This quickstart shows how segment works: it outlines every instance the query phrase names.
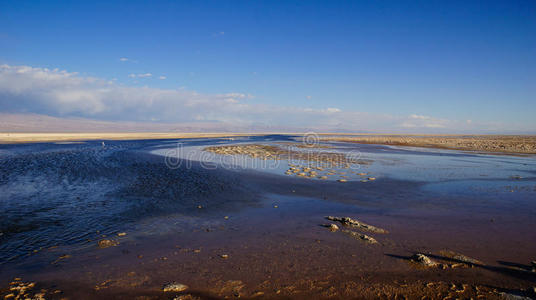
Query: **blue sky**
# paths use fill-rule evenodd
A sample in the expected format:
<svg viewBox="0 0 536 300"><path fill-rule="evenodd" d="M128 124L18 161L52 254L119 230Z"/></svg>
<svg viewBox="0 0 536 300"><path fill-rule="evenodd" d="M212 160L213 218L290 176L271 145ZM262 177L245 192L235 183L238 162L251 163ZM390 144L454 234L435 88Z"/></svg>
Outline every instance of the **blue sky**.
<svg viewBox="0 0 536 300"><path fill-rule="evenodd" d="M73 83L56 83L53 91L34 90L26 86L23 92L12 89L17 80L31 81L4 67L4 82L11 82L3 91L0 82L0 113L39 113L63 117L86 117L91 119L176 122L197 120L229 122L235 119L247 124L261 118L263 124L281 123L295 114L313 111L316 119L320 114L327 128L344 126L339 120L345 121L365 115L380 122L349 123L346 129L365 130L407 130L436 129L456 131L498 130L528 132L536 130L536 1L530 1L180 1L132 1L0 1L0 63L10 67L32 67L31 80L39 80L35 73L44 68L64 70L83 81L91 77L104 81L113 80L113 88L133 88L127 93L140 94L134 89L145 87L152 89L146 101L153 102L146 116L125 99L108 99L102 94L88 96L88 89L104 89L85 82L80 89L99 106L93 110L71 89ZM198 98L197 94L204 95L190 115L197 115L197 119L189 119L186 115L164 116L168 106L183 105ZM175 102L172 96L163 101L157 96L167 91L184 91ZM235 107L226 107L221 118L211 105L211 101L217 106L232 102ZM305 118L287 126L312 126ZM260 118L243 117L250 112L266 114ZM431 120L433 127L424 122L409 124L413 120ZM109 108L115 105L125 107L125 111ZM85 104L72 107L76 99ZM59 100L51 98L63 91ZM76 97L71 102L66 94Z"/></svg>

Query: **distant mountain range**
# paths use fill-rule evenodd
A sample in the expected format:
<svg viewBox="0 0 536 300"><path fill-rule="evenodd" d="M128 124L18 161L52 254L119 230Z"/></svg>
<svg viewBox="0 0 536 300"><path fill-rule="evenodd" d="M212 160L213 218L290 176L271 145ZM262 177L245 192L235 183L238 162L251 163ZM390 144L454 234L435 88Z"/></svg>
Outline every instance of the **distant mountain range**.
<svg viewBox="0 0 536 300"><path fill-rule="evenodd" d="M55 132L60 133L67 133L78 132L82 133L101 132L216 132L303 132L316 131L329 132L352 133L368 133L363 131L359 131L342 128L312 128L308 127L298 128L294 128L265 124L257 124L239 125L230 123L216 122L200 122L168 123L148 122L104 121L79 118L62 118L36 114L16 114L0 113L0 132L22 133L26 132L39 133Z"/></svg>

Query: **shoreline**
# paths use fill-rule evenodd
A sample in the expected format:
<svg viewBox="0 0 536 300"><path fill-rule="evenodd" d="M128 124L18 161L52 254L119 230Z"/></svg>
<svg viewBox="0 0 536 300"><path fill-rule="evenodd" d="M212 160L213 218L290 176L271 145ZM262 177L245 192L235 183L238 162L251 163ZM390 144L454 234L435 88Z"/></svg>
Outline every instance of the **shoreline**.
<svg viewBox="0 0 536 300"><path fill-rule="evenodd" d="M410 135L388 134L350 134L328 133L318 133L315 142L343 142L367 144L414 147L479 152L487 154L526 155L536 154L536 135L426 135L422 134ZM0 144L14 144L48 142L69 142L99 140L148 140L194 138L214 138L271 135L290 135L301 136L305 134L296 133L192 133L133 132L121 133L106 132L102 133L0 133Z"/></svg>
<svg viewBox="0 0 536 300"><path fill-rule="evenodd" d="M170 133L148 132L116 133L110 132L106 132L104 133L0 133L0 144L16 144L27 143L50 142L70 142L79 141L102 140L145 140L168 139L191 138L208 138L231 137L261 135L263 134L233 133Z"/></svg>
<svg viewBox="0 0 536 300"><path fill-rule="evenodd" d="M523 155L529 155L536 154L536 136L522 135L378 135L375 134L371 135L350 136L328 135L324 135L320 137L320 141L344 142L366 144L428 148L465 151L474 151L488 154Z"/></svg>

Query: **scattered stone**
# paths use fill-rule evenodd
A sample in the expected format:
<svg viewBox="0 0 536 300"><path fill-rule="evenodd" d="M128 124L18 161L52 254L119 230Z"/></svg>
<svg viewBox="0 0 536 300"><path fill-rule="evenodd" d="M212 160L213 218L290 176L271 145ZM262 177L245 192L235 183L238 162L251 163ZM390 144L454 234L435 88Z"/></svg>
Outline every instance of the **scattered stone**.
<svg viewBox="0 0 536 300"><path fill-rule="evenodd" d="M444 256L458 261L466 264L473 265L484 265L484 263L476 259L451 251L445 250L447 251L441 251L440 254Z"/></svg>
<svg viewBox="0 0 536 300"><path fill-rule="evenodd" d="M339 227L335 224L323 224L322 226L327 228L331 231L333 232L339 230Z"/></svg>
<svg viewBox="0 0 536 300"><path fill-rule="evenodd" d="M374 244L379 243L375 239L367 235L352 231L348 230L342 230L342 232L348 234L353 237L359 240L361 240L371 244Z"/></svg>
<svg viewBox="0 0 536 300"><path fill-rule="evenodd" d="M121 232L116 234L121 237L121 236L125 236L128 235L124 232Z"/></svg>
<svg viewBox="0 0 536 300"><path fill-rule="evenodd" d="M329 177L325 176L320 176L317 178L324 180L325 180Z"/></svg>
<svg viewBox="0 0 536 300"><path fill-rule="evenodd" d="M172 283L164 285L163 290L165 292L180 292L185 290L188 289L188 286L183 284L174 282L175 283Z"/></svg>
<svg viewBox="0 0 536 300"><path fill-rule="evenodd" d="M252 298L259 297L264 295L264 292L260 291L257 291L253 293L251 297Z"/></svg>
<svg viewBox="0 0 536 300"><path fill-rule="evenodd" d="M347 182L347 180L345 179L339 179L338 182Z"/></svg>
<svg viewBox="0 0 536 300"><path fill-rule="evenodd" d="M224 219L227 220L229 219L229 216L224 216Z"/></svg>
<svg viewBox="0 0 536 300"><path fill-rule="evenodd" d="M360 229L365 230L376 233L382 233L380 234L388 233L388 231L356 220L349 217L341 217L327 216L326 219L333 221L340 222L345 226L355 227Z"/></svg>
<svg viewBox="0 0 536 300"><path fill-rule="evenodd" d="M103 239L98 242L98 247L103 249L106 248L119 245L119 242L112 240L107 239Z"/></svg>
<svg viewBox="0 0 536 300"><path fill-rule="evenodd" d="M219 256L224 259L228 259L230 257L226 254L223 254Z"/></svg>
<svg viewBox="0 0 536 300"><path fill-rule="evenodd" d="M483 264L482 262L472 258L466 256L461 254L457 254L457 255L452 256L452 258L463 262L465 263L472 264Z"/></svg>
<svg viewBox="0 0 536 300"><path fill-rule="evenodd" d="M357 175L361 176L365 176L368 174L366 173L357 173Z"/></svg>
<svg viewBox="0 0 536 300"><path fill-rule="evenodd" d="M433 261L427 256L423 254L419 253L415 254L410 258L410 259L415 262L427 267L430 267L437 266L437 263Z"/></svg>
<svg viewBox="0 0 536 300"><path fill-rule="evenodd" d="M376 180L376 178L374 177L368 177L368 180L371 181Z"/></svg>

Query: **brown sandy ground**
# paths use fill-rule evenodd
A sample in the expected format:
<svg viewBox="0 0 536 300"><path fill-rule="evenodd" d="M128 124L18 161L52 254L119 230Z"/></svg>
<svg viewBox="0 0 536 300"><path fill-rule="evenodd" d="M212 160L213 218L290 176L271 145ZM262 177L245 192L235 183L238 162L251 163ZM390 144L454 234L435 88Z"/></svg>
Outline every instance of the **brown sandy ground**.
<svg viewBox="0 0 536 300"><path fill-rule="evenodd" d="M475 151L506 153L536 154L536 136L522 135L469 135L465 136L459 135L440 135L436 136L426 135L322 135L319 140L350 142L368 144L377 144L420 147Z"/></svg>
<svg viewBox="0 0 536 300"><path fill-rule="evenodd" d="M160 139L196 138L213 138L222 137L245 136L250 136L256 134L230 133L161 133L140 132L136 133L0 133L0 143L19 143L42 142L62 142L73 141L96 140L137 140Z"/></svg>

